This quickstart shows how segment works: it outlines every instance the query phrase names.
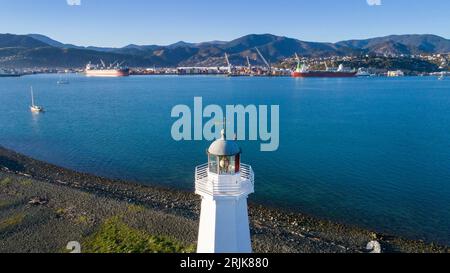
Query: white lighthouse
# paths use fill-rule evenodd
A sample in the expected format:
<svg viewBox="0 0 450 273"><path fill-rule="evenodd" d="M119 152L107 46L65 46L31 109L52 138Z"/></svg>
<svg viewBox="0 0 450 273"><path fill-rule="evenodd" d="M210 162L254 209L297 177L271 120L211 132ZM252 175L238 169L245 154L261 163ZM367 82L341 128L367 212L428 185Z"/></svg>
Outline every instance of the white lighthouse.
<svg viewBox="0 0 450 273"><path fill-rule="evenodd" d="M195 177L196 189L196 193L202 197L200 222L197 253L252 253L249 224L247 201L248 195L254 192L254 174L251 166L247 165L241 163L241 150L235 141L227 140L225 136L225 131L222 129L222 138L212 143L208 150L208 163L197 167Z"/></svg>

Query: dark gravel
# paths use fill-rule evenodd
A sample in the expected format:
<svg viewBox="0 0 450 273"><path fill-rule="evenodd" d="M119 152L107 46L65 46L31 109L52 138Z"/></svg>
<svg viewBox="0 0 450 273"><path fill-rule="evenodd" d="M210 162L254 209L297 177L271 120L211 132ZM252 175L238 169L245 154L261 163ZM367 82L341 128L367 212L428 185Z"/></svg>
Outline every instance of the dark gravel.
<svg viewBox="0 0 450 273"><path fill-rule="evenodd" d="M69 241L80 241L96 230L103 221L113 216L122 215L131 226L145 230L155 235L169 236L187 244L196 243L200 203L200 198L192 193L103 178L73 171L35 160L6 149L0 146L0 182L6 178L11 181L0 186L0 252L62 252ZM450 248L417 241L412 241L318 219L298 213L290 213L275 209L250 204L250 217L254 252L267 253L353 253L366 252L365 247L369 241L376 240L380 242L384 252L408 252L417 253L450 252Z"/></svg>

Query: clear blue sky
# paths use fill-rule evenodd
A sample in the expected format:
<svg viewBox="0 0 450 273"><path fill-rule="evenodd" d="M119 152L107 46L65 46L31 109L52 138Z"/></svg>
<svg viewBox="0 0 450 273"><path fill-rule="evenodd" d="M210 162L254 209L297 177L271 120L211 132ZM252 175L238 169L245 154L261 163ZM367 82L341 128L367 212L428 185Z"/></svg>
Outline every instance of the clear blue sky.
<svg viewBox="0 0 450 273"><path fill-rule="evenodd" d="M335 42L341 40L356 38L365 38L390 34L433 33L450 39L450 0L382 0L382 6L369 6L366 0L219 0L81 0L81 6L69 6L66 0L0 0L0 33L11 33L20 34L37 33L44 34L62 42L80 45L111 46L123 46L130 43L141 44L168 44L182 40L192 42L215 40L229 40L251 33L269 33L297 38L302 40Z"/></svg>

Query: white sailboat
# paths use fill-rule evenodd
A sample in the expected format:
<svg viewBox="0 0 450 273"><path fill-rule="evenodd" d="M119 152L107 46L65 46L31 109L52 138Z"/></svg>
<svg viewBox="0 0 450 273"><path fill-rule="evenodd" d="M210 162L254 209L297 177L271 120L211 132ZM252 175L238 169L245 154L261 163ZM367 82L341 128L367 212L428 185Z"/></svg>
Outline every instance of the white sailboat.
<svg viewBox="0 0 450 273"><path fill-rule="evenodd" d="M438 79L439 80L444 80L445 74L444 76L444 72L443 71Z"/></svg>
<svg viewBox="0 0 450 273"><path fill-rule="evenodd" d="M44 108L40 106L35 105L34 98L33 86L32 88L31 86L31 95L32 103L30 107L31 112L35 113L39 113L44 111Z"/></svg>

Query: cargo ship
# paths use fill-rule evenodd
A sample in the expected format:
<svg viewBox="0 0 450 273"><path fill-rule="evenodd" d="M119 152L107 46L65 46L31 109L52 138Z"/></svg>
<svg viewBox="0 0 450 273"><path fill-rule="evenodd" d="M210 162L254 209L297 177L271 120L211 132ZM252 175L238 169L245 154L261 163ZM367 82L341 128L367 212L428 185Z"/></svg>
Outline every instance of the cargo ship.
<svg viewBox="0 0 450 273"><path fill-rule="evenodd" d="M346 68L341 64L337 69L335 68L328 68L325 70L310 70L307 65L303 64L303 66L300 62L300 59L296 55L298 62L297 67L295 71L292 72L292 77L297 78L320 77L340 78L344 78L355 77L357 73L357 71L348 69Z"/></svg>
<svg viewBox="0 0 450 273"><path fill-rule="evenodd" d="M124 63L116 64L118 62L115 62L107 67L103 61L102 60L100 65L93 65L92 63L88 63L86 66L85 72L86 76L91 77L125 77L130 75L130 71L128 67L125 67L121 65Z"/></svg>

